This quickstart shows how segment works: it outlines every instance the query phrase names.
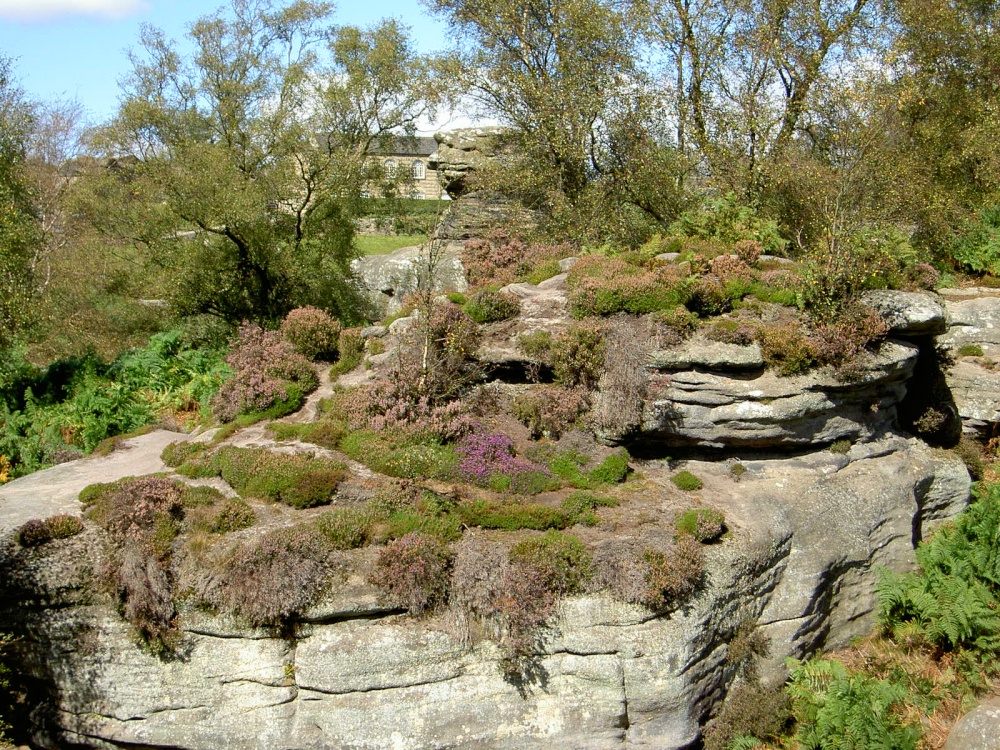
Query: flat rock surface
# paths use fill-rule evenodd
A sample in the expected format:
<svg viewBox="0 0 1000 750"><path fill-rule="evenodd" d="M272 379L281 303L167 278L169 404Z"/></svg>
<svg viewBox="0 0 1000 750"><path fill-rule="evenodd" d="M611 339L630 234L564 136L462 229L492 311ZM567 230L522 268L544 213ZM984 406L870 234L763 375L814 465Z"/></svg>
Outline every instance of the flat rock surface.
<svg viewBox="0 0 1000 750"><path fill-rule="evenodd" d="M862 303L876 310L883 318L890 329L890 335L901 336L918 336L943 334L948 328L947 314L938 296L932 293L891 290L873 290L864 293L861 297Z"/></svg>
<svg viewBox="0 0 1000 750"><path fill-rule="evenodd" d="M111 482L125 477L170 471L160 458L161 451L170 443L189 439L189 435L163 430L157 430L148 434L126 440L123 445L107 456L92 456L68 462L14 480L0 487L0 533L19 526L33 518L44 518L61 513L78 515L80 511L78 496L83 488L97 482Z"/></svg>

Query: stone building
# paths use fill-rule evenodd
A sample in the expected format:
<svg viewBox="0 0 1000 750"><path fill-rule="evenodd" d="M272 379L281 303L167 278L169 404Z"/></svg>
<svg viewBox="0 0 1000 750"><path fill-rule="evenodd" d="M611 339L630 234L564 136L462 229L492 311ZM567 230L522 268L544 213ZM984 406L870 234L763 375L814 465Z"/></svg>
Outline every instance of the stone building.
<svg viewBox="0 0 1000 750"><path fill-rule="evenodd" d="M429 158L438 149L437 141L432 137L401 137L382 147L376 147L372 152L372 158L380 161L387 179L408 178L409 182L404 182L401 186L401 196L419 199L443 199L447 197L435 171L428 166Z"/></svg>

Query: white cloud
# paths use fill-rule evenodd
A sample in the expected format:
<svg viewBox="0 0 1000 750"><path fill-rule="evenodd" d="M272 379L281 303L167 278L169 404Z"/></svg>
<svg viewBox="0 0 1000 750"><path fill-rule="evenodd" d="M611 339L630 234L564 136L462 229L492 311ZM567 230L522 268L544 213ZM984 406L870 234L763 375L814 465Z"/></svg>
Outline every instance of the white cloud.
<svg viewBox="0 0 1000 750"><path fill-rule="evenodd" d="M0 18L20 20L46 20L70 16L94 16L108 18L122 18L139 12L147 7L148 3L143 0L0 0Z"/></svg>

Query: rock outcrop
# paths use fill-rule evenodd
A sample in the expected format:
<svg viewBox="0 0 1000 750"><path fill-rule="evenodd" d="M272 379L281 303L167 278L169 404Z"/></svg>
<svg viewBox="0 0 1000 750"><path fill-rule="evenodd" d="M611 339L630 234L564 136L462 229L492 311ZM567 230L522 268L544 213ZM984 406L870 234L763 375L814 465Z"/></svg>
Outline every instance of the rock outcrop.
<svg viewBox="0 0 1000 750"><path fill-rule="evenodd" d="M375 307L384 314L393 314L399 309L405 296L428 284L435 291L464 291L468 288L461 259L461 243L448 243L432 250L428 245L402 248L390 254L366 256L353 262L352 269L361 281Z"/></svg>
<svg viewBox="0 0 1000 750"><path fill-rule="evenodd" d="M40 747L241 749L300 748L592 748L683 748L697 739L700 725L732 679L735 666L727 662L727 643L741 623L757 623L772 640L772 659L763 669L764 678L779 679L781 658L843 645L872 627L874 568L908 569L915 540L965 507L969 491L969 478L959 461L943 458L914 440L894 438L855 447L846 456L821 451L805 458L747 462L739 484L721 463L689 463L704 480L713 505L726 513L731 537L709 548L708 574L702 591L680 610L659 613L594 595L565 599L525 680L507 679L498 667L500 653L491 642L468 640L447 616L418 621L381 605L362 577L348 571L338 589L280 634L250 629L203 611L185 611L178 658L161 660L136 646L128 627L90 584L102 552L96 530L27 550L10 544L10 526L4 526L0 566L4 622L24 637L19 645L25 672L48 688L48 702L37 710L35 740ZM653 461L643 467L649 481L669 489L667 464ZM3 488L0 503L31 503L26 494ZM142 456L145 437L134 441L134 456ZM45 472L26 479L43 483Z"/></svg>
<svg viewBox="0 0 1000 750"><path fill-rule="evenodd" d="M939 344L948 350L955 361L945 372L945 378L966 431L992 437L994 428L1000 421L1000 369L996 366L1000 355L1000 290L980 289L976 290L942 290L950 322L947 332L938 338Z"/></svg>
<svg viewBox="0 0 1000 750"><path fill-rule="evenodd" d="M1000 750L1000 700L995 699L981 705L964 716L959 721L951 731L945 744L943 750Z"/></svg>

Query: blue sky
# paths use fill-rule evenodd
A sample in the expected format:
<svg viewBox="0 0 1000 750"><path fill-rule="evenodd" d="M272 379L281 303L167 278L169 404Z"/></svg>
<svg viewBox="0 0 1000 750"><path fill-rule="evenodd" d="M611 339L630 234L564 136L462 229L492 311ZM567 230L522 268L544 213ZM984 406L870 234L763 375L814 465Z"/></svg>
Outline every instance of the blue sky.
<svg viewBox="0 0 1000 750"><path fill-rule="evenodd" d="M16 76L29 97L43 100L66 99L78 101L84 108L90 121L95 123L108 119L116 109L119 79L128 72L127 49L136 45L141 23L148 23L163 29L170 38L181 39L190 23L224 3L193 0L0 0L0 54L13 59ZM351 0L337 4L335 23L366 26L388 16L400 19L410 27L421 51L428 52L446 47L444 24L432 16L415 0Z"/></svg>

